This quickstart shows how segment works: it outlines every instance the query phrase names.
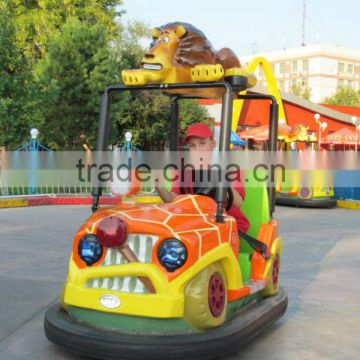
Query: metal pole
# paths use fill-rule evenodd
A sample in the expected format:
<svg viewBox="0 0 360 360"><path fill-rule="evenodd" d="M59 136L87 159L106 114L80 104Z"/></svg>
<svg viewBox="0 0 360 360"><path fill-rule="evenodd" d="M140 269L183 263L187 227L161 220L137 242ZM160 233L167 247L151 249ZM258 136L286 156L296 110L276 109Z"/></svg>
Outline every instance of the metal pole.
<svg viewBox="0 0 360 360"><path fill-rule="evenodd" d="M109 126L109 115L110 101L110 97L107 90L106 89L102 96L100 113L99 120L98 132L97 141L97 146L96 150L99 151L106 151L107 147L108 134Z"/></svg>
<svg viewBox="0 0 360 360"><path fill-rule="evenodd" d="M278 119L279 105L276 103L272 102L270 106L270 130L269 137L270 141L268 146L268 150L271 151L276 151L277 149L278 128Z"/></svg>
<svg viewBox="0 0 360 360"><path fill-rule="evenodd" d="M222 103L223 103L222 107L221 120L221 128L219 142L219 151L226 151L230 150L231 125L232 115L232 104L233 98L230 86L228 89L227 87L225 92L222 98Z"/></svg>
<svg viewBox="0 0 360 360"><path fill-rule="evenodd" d="M108 136L109 124L109 120L110 98L107 89L106 89L102 96L100 113L98 127L97 147L97 151L106 151L107 147ZM93 202L92 207L92 211L95 212L99 207L99 199L102 193L102 188L97 182L92 189Z"/></svg>
<svg viewBox="0 0 360 360"><path fill-rule="evenodd" d="M278 126L278 118L279 106L276 102L272 102L270 106L270 127L269 140L270 138L268 149L270 151L277 151ZM269 179L271 180L271 184L268 190L269 197L270 213L271 218L275 210L275 196L276 198L275 184L273 183L273 179Z"/></svg>
<svg viewBox="0 0 360 360"><path fill-rule="evenodd" d="M176 97L171 99L171 118L170 139L170 151L177 151L178 147L178 129L179 111L179 107L178 98Z"/></svg>
<svg viewBox="0 0 360 360"><path fill-rule="evenodd" d="M305 43L305 36L306 20L306 0L303 0L303 4L302 21L302 38L301 45L303 46L307 45Z"/></svg>
<svg viewBox="0 0 360 360"><path fill-rule="evenodd" d="M230 146L231 128L233 99L232 90L230 85L225 87L225 92L222 98L221 128L220 132L219 147L219 151L224 154L226 151L230 150ZM225 184L221 184L222 186L216 188L216 199L217 203L216 220L217 222L222 223L224 222L223 213L224 205L226 201L227 187L225 187Z"/></svg>
<svg viewBox="0 0 360 360"><path fill-rule="evenodd" d="M37 139L35 138L30 138L30 151L35 151L39 150L37 148Z"/></svg>
<svg viewBox="0 0 360 360"><path fill-rule="evenodd" d="M358 151L358 125L355 124L355 133L356 135L355 140L356 138L355 145L355 151Z"/></svg>

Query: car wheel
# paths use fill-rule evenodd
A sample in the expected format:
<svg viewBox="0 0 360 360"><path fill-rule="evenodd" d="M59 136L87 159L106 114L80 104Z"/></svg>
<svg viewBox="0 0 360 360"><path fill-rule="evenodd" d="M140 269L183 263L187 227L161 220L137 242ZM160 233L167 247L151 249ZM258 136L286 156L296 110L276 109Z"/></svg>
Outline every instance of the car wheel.
<svg viewBox="0 0 360 360"><path fill-rule="evenodd" d="M298 197L301 199L306 199L304 200L311 199L313 196L313 189L309 187L301 187L298 192Z"/></svg>
<svg viewBox="0 0 360 360"><path fill-rule="evenodd" d="M225 273L220 263L214 263L202 271L190 281L185 290L185 319L192 327L198 330L205 330L220 326L225 322L227 310L227 286Z"/></svg>

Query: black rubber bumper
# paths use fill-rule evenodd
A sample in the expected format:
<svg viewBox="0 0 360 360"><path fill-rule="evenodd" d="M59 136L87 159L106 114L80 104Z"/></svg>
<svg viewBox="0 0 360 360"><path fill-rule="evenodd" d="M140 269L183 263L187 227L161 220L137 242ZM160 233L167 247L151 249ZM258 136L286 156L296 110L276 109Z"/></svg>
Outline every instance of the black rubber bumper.
<svg viewBox="0 0 360 360"><path fill-rule="evenodd" d="M148 335L123 333L86 326L73 321L68 317L66 312L58 304L53 306L46 311L44 324L46 337L51 341L74 353L95 359L152 359L156 360L167 359L211 359L220 358L238 351L243 345L256 336L259 332L282 316L286 310L288 301L286 293L281 287L279 293L254 304L249 305L241 311L235 319L225 323L222 327L199 334L179 335Z"/></svg>
<svg viewBox="0 0 360 360"><path fill-rule="evenodd" d="M324 208L331 208L335 206L336 206L336 200L329 197L329 198L323 197L325 198L320 198L302 199L298 197L294 196L276 196L276 204L279 205L294 206L301 207Z"/></svg>

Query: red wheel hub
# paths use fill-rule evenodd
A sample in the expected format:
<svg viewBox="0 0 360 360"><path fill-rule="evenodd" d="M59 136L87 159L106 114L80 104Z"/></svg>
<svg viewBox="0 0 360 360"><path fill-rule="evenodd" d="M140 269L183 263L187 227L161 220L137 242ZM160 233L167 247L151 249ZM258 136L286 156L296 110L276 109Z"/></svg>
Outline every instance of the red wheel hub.
<svg viewBox="0 0 360 360"><path fill-rule="evenodd" d="M273 262L272 271L272 281L274 286L276 286L278 282L279 278L279 255L276 255Z"/></svg>
<svg viewBox="0 0 360 360"><path fill-rule="evenodd" d="M311 193L311 190L307 187L303 187L301 188L299 193L300 197L305 198L306 198L310 197Z"/></svg>
<svg viewBox="0 0 360 360"><path fill-rule="evenodd" d="M208 293L208 297L209 307L211 312L214 317L219 317L222 313L224 309L225 305L226 296L224 283L222 277L218 274L214 274L211 278L209 284Z"/></svg>

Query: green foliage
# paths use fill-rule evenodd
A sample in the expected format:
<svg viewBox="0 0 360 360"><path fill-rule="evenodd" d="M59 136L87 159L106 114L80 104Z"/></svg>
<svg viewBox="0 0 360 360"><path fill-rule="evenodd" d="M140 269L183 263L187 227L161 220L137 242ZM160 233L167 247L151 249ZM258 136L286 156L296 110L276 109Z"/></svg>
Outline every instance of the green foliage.
<svg viewBox="0 0 360 360"><path fill-rule="evenodd" d="M119 71L108 42L106 29L100 24L90 25L81 22L75 18L70 18L62 28L62 31L55 35L49 43L48 50L43 61L39 61L37 74L44 91L48 96L45 116L48 120L40 129L47 139L51 139L50 146L56 149L79 149L84 141L90 144L94 143L95 132L99 113L100 97L101 92L108 84L116 82Z"/></svg>
<svg viewBox="0 0 360 360"><path fill-rule="evenodd" d="M0 107L0 144L12 149L20 146L22 142L27 141L30 127L38 127L43 133L42 140L57 148L76 143L73 139L79 137L79 127L73 123L69 124L68 118L73 104L78 104L76 122L82 113L89 114L97 106L91 122L96 124L99 105L98 91L110 82L119 81L114 75L118 71L118 67L108 63L114 59L109 48L109 40L116 38L122 31L121 23L115 21L122 13L117 6L122 4L122 0L99 0L95 1L75 0L39 0L35 1L11 0L0 0ZM87 73L88 64L81 68L77 62L69 67L81 71L73 81L74 72L70 69L62 71L55 65L57 61L60 65L61 59L54 60L50 65L47 60L40 64L39 62L47 53L49 43L59 36L59 32L67 19L81 22L86 25L102 27L105 35L96 44L101 50L97 51L92 60L92 70ZM78 91L79 87L72 87L76 80L85 81L84 87L89 93ZM69 43L67 48L70 53L65 55L65 60L72 61L71 46L72 39L68 37ZM60 119L63 115L69 127L64 129ZM56 134L57 129L62 130L66 141ZM63 109L53 106L63 101ZM100 34L100 30L96 35L88 37L89 42ZM63 52L58 51L60 57L67 51L63 45ZM89 134L94 138L94 132L90 126ZM67 101L72 94L74 96L72 103ZM105 76L109 71L113 72L111 77ZM85 37L84 48L88 48ZM90 122L85 115L84 122ZM38 77L37 82L34 78L35 73ZM85 58L90 54L82 54ZM104 45L107 50L103 53ZM109 70L103 70L107 66Z"/></svg>
<svg viewBox="0 0 360 360"><path fill-rule="evenodd" d="M180 136L181 140L186 130L191 124L199 122L205 123L212 126L212 120L209 119L207 111L205 107L199 105L197 100L181 100L180 103L180 111L179 115L180 121L179 127L181 132Z"/></svg>
<svg viewBox="0 0 360 360"><path fill-rule="evenodd" d="M114 46L113 47L115 53L117 57L117 61L121 64L121 69L138 68L145 51L142 44L142 40L150 40L150 29L148 25L138 21L131 21L126 24L117 38L113 42Z"/></svg>
<svg viewBox="0 0 360 360"><path fill-rule="evenodd" d="M122 4L122 0L98 0L94 1L82 0L39 0L35 1L11 0L0 0L1 3L5 4L15 12L14 24L16 29L16 41L19 47L23 49L26 57L35 61L41 58L45 55L48 42L62 26L68 18L77 18L81 21L90 25L100 24L105 27L108 33L112 36L116 36L120 29L114 21L117 16L121 15L121 12L117 12L116 7Z"/></svg>
<svg viewBox="0 0 360 360"><path fill-rule="evenodd" d="M116 122L117 131L120 137L120 143L123 143L124 135L126 131L131 131L133 135L132 141L134 145L142 150L160 150L164 149L169 136L171 112L170 111L170 97L157 93L143 91L136 94L132 95L132 101L128 103L127 107L122 109ZM198 104L196 100L182 100L180 103L180 109L179 114L180 122L179 126L181 132L184 132L188 126L195 122L208 122L206 109Z"/></svg>
<svg viewBox="0 0 360 360"><path fill-rule="evenodd" d="M118 21L123 11L118 10L123 0L98 0L94 1L80 0L0 0L0 145L12 149L19 147L21 143L28 140L28 134L31 127L39 128L42 142L49 147L62 150L81 149L84 142L94 149L100 106L100 95L106 85L121 82L120 75L122 68L138 68L144 53L143 40L149 40L150 30L148 25L137 21L124 24ZM133 139L136 146L145 150L164 148L167 139L170 120L170 99L164 95L151 93L141 93L138 97L133 94L128 93L117 96L112 109L109 144L123 142L124 132L131 130L134 135ZM192 122L207 121L206 110L198 105L195 100L181 101L180 112L180 127L183 132Z"/></svg>
<svg viewBox="0 0 360 360"><path fill-rule="evenodd" d="M336 105L352 106L359 107L360 99L360 92L353 89L352 88L340 87L333 96L325 98L322 103Z"/></svg>
<svg viewBox="0 0 360 360"><path fill-rule="evenodd" d="M295 95L303 98L307 100L309 100L311 96L311 89L308 88L299 84L297 84L292 86L290 92Z"/></svg>
<svg viewBox="0 0 360 360"><path fill-rule="evenodd" d="M14 149L20 146L22 141L29 137L29 129L37 124L41 123L43 119L39 104L39 99L37 95L38 90L36 85L33 81L31 68L23 55L21 50L14 44L15 30L11 20L13 15L8 9L2 8L0 15L0 115L0 146L5 146L9 149Z"/></svg>

